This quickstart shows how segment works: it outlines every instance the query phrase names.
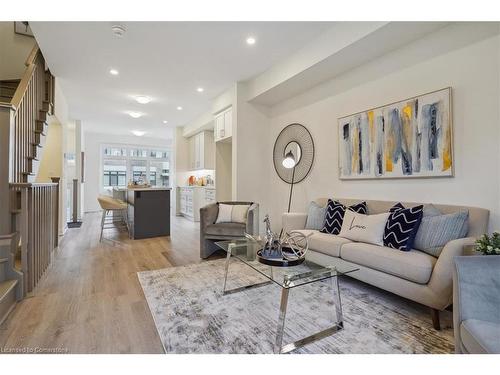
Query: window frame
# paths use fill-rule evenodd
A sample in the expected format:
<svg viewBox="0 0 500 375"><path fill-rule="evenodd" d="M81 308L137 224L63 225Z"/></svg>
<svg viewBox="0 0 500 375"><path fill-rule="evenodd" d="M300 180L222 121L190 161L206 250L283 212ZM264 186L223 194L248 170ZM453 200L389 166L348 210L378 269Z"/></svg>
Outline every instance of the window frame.
<svg viewBox="0 0 500 375"><path fill-rule="evenodd" d="M103 143L100 146L100 190L111 190L115 187L124 187L120 185L104 185L106 178L104 168L106 160L115 160L124 161L126 166L125 177L125 186L127 186L129 181L133 179L133 174L132 165L133 161L145 162L145 178L147 183L153 182L156 184L164 180L162 172L155 174L155 179L151 180L151 168L155 163L162 162L168 163L166 178L168 184L164 187L171 187L172 179L171 171L172 159L172 146L163 147L127 144ZM125 149L125 155L120 156L116 155L105 155L105 150L114 148ZM146 151L146 157L140 156L132 156L133 151L137 150ZM109 175L107 183L111 183L111 175ZM120 178L117 170L117 184ZM162 157L156 156L159 151ZM153 152L155 156L152 156Z"/></svg>

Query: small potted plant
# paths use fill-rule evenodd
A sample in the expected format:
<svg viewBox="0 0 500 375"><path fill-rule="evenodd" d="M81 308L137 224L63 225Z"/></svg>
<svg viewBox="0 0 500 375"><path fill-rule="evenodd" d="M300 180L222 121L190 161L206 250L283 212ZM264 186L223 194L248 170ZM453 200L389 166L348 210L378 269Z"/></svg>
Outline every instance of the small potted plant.
<svg viewBox="0 0 500 375"><path fill-rule="evenodd" d="M500 232L494 231L490 237L486 233L478 239L475 244L475 250L484 254L485 255L500 255Z"/></svg>

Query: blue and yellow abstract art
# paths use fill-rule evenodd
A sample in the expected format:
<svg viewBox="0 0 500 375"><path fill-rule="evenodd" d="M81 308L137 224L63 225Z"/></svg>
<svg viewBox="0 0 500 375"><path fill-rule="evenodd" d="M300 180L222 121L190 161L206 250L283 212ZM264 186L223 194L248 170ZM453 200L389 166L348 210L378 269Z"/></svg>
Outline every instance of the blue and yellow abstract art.
<svg viewBox="0 0 500 375"><path fill-rule="evenodd" d="M351 115L339 119L339 167L341 179L426 177L453 176L453 158L452 151L453 147L451 113L451 87L423 95Z"/></svg>

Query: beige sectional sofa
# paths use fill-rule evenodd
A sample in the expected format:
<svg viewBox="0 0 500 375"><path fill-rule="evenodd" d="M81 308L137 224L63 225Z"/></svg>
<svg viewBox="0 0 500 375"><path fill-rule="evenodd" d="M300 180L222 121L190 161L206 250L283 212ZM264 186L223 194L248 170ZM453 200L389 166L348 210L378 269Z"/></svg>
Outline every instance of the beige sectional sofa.
<svg viewBox="0 0 500 375"><path fill-rule="evenodd" d="M443 310L452 303L453 293L453 257L464 254L464 246L473 244L476 238L488 231L489 211L481 208L433 204L444 214L452 213L462 210L469 210L469 230L466 238L451 241L446 244L438 258L417 250L405 251L396 250L391 248L353 241L338 236L306 229L307 213L284 213L283 218L283 228L287 231L297 231L307 234L313 233L309 238L309 250L306 257L322 265L356 265L359 271L353 272L349 276L430 307L434 327L439 330L439 311ZM386 212L398 202L367 200L368 214L376 214ZM350 205L363 201L362 199L336 199L345 205ZM327 204L328 198L321 198L315 201L323 207ZM411 207L423 203L407 202L402 202L405 207Z"/></svg>

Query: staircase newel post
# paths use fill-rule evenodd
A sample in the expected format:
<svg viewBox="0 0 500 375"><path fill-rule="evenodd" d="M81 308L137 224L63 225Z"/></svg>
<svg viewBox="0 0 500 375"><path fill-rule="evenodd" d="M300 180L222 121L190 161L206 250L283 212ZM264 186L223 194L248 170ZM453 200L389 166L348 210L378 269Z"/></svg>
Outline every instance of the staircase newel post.
<svg viewBox="0 0 500 375"><path fill-rule="evenodd" d="M58 184L55 188L55 205L54 210L55 210L54 214L55 220L54 218L55 223L54 236L54 248L58 248L59 227L59 210L60 188L60 177L51 177L52 182Z"/></svg>
<svg viewBox="0 0 500 375"><path fill-rule="evenodd" d="M11 233L11 204L10 199L4 197L11 197L9 183L13 181L14 144L14 120L13 115L14 111L12 105L9 103L0 103L0 197L5 198L0 200L0 234L7 234Z"/></svg>

